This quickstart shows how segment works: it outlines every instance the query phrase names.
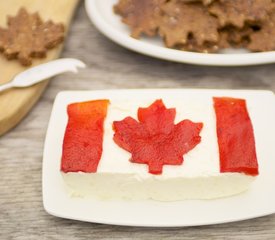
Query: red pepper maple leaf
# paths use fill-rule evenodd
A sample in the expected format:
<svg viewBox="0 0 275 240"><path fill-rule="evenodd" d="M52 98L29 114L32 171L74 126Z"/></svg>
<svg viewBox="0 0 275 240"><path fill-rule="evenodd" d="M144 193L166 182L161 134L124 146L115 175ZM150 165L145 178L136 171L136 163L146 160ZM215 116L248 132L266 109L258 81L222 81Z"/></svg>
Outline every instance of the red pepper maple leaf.
<svg viewBox="0 0 275 240"><path fill-rule="evenodd" d="M113 126L115 132L114 136L114 140L119 146L132 154L131 162L143 164L148 164L150 174L162 174L163 165L167 164L172 165L181 165L183 162L183 155L195 147L201 140L199 134L203 126L203 123L194 123L189 120L184 120L175 125L174 123L176 112L175 108L167 109L161 100L156 100L152 105L147 108L138 108L138 121L131 117L127 117L121 121L114 121Z"/></svg>

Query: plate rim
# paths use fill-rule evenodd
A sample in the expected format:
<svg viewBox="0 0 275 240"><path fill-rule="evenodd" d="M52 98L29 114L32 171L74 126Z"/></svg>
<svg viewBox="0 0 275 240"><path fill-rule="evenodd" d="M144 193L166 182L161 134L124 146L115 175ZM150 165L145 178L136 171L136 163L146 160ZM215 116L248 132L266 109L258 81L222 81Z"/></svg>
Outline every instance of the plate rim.
<svg viewBox="0 0 275 240"><path fill-rule="evenodd" d="M159 59L171 61L180 63L184 63L196 65L213 66L233 67L240 66L249 66L275 63L275 51L263 52L251 53L233 54L210 54L191 52L185 51L181 51L151 44L133 38L112 27L104 18L97 9L97 1L101 0L85 0L85 6L86 12L88 16L91 21L102 34L113 41L121 46L131 50L135 52Z"/></svg>
<svg viewBox="0 0 275 240"><path fill-rule="evenodd" d="M163 224L157 223L156 224L152 223L148 224L136 223L134 220L131 222L123 220L123 218L119 220L109 220L107 219L103 220L99 220L95 218L91 217L87 218L79 216L75 216L73 217L65 214L57 208L54 207L50 204L48 196L47 179L46 168L49 161L46 161L47 151L49 144L50 139L49 130L54 119L53 116L54 111L56 111L56 104L61 100L63 95L68 96L72 94L85 92L88 94L96 92L102 93L128 91L148 91L146 92L155 91L159 91L163 92L170 91L195 91L211 91L224 92L222 91L231 92L259 92L266 93L274 95L273 91L263 90L237 90L215 89L195 89L189 88L191 89L120 89L80 91L65 91L59 92L55 99L54 104L52 111L46 136L44 148L42 170L42 187L43 205L45 210L50 214L57 217L82 221L89 222L99 223L111 225L131 226L142 227L183 227L198 226L218 224L241 221L266 216L275 213L275 206L268 211L264 211L256 215L252 213L250 215L248 214L244 217L236 219L216 220L218 221L203 222L197 221L197 223L186 224L164 223ZM90 200L93 202L103 202L98 200ZM153 202L155 201L149 200L144 202ZM118 201L122 203L126 201L124 201ZM68 195L67 197L69 200L70 198Z"/></svg>

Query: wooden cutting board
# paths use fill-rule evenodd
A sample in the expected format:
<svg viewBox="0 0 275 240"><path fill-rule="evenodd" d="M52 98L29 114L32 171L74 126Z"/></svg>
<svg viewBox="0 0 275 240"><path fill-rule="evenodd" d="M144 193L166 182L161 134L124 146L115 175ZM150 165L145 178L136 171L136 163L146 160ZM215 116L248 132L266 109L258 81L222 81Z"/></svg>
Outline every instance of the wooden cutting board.
<svg viewBox="0 0 275 240"><path fill-rule="evenodd" d="M69 29L69 25L79 0L11 0L7 1L0 1L0 26L6 27L7 15L15 15L20 7L24 7L31 13L38 11L43 20L51 19L55 22L62 22L65 26L67 31ZM22 89L12 89L0 94L0 136L15 126L30 110L37 101L46 87L48 82L46 81L31 87ZM20 66L18 61L14 60L10 61L6 60L0 53L0 67L1 71L0 78L0 84L10 81L16 74L28 68ZM57 58L61 52L62 46L62 45L52 50L47 53L47 58L39 60L34 60L32 66Z"/></svg>

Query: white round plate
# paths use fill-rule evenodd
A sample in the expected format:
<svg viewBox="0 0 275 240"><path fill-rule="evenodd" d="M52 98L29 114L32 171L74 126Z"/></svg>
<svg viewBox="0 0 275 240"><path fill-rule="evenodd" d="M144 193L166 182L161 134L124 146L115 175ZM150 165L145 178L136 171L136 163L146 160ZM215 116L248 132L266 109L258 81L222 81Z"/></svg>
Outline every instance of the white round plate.
<svg viewBox="0 0 275 240"><path fill-rule="evenodd" d="M171 49L165 47L159 38L142 38L141 40L137 40L129 36L130 32L128 27L122 23L120 17L113 13L113 5L119 1L117 0L86 0L86 10L91 20L98 29L101 32L106 36L118 44L134 51L154 57L171 61L194 64L201 65L224 66L237 66L254 65L270 63L275 63L275 51L256 53L250 53L244 50L237 51L235 50L229 50L224 53L212 54L188 52Z"/></svg>

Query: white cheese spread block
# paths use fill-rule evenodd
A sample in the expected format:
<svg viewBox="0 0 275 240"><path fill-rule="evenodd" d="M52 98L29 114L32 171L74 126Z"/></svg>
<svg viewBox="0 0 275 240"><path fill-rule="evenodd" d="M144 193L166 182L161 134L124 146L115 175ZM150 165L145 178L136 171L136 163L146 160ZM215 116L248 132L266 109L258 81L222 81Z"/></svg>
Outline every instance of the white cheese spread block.
<svg viewBox="0 0 275 240"><path fill-rule="evenodd" d="M148 173L148 165L133 163L129 161L131 154L118 146L113 140L114 132L112 128L113 121L120 121L129 116L137 119L137 111L139 107L147 107L153 103L156 99L147 98L145 99L136 100L126 99L110 99L110 103L104 125L103 153L96 173L72 172L62 173L66 185L69 192L72 196L83 197L94 197L102 199L124 199L135 200L152 199L162 201L174 201L188 199L212 199L225 197L235 195L247 190L256 177L235 172L233 173L220 173L219 158L219 153L216 130L216 118L213 105L213 101L211 97L187 99L163 98L162 99L167 108L176 108L176 117L175 124L187 118L194 122L202 122L204 125L200 133L201 141L196 147L183 156L184 160L183 164L179 166L168 165L164 165L162 174L156 175Z"/></svg>

